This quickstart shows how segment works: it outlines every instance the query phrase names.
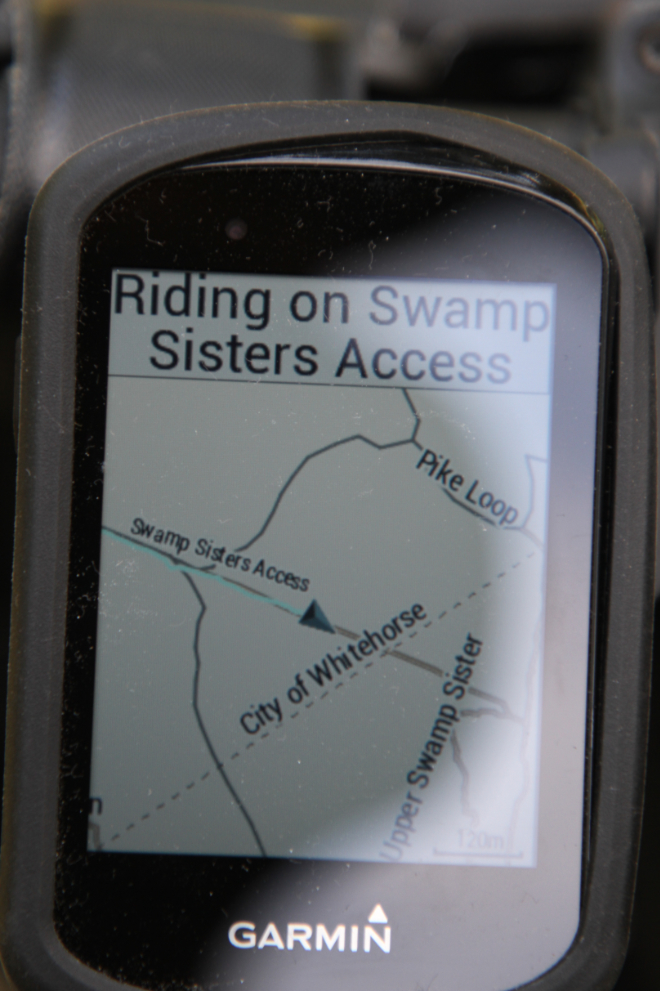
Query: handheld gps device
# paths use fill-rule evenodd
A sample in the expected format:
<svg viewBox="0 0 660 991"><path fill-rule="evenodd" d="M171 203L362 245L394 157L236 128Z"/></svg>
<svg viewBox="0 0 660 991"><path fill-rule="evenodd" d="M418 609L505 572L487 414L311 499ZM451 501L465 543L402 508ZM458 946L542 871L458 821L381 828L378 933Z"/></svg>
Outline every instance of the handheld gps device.
<svg viewBox="0 0 660 991"><path fill-rule="evenodd" d="M395 106L315 104L221 110L164 118L106 138L70 159L46 184L33 210L28 235L19 432L19 498L2 867L2 959L12 983L23 989L195 988L500 991L535 980L538 989L609 987L625 950L640 821L653 579L655 453L653 353L647 268L639 229L622 195L586 162L545 138L474 114Z"/></svg>

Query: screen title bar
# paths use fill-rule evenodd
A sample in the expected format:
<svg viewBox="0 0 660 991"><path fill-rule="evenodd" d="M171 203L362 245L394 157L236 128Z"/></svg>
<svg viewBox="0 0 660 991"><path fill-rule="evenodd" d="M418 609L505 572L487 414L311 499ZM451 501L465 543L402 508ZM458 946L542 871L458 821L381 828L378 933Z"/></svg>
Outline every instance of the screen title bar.
<svg viewBox="0 0 660 991"><path fill-rule="evenodd" d="M555 286L546 284L407 279L328 278L116 269L112 278L110 375L338 385L542 393L550 392L555 310Z"/></svg>

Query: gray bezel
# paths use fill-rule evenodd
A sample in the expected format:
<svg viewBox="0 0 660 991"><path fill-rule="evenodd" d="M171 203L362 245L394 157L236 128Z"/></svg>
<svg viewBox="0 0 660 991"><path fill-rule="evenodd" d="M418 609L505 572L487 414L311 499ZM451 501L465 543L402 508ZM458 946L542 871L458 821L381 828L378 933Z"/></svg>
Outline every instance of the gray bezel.
<svg viewBox="0 0 660 991"><path fill-rule="evenodd" d="M545 177L582 201L608 241L619 279L615 502L600 714L600 744L593 796L589 863L579 931L570 950L556 966L527 986L538 991L604 989L612 985L625 953L641 822L649 683L655 532L655 370L648 266L640 231L628 202L602 174L569 150L532 132L485 117L456 111L390 104L306 103L227 108L182 114L131 127L88 146L59 168L40 192L30 216L26 267L19 438L18 503L7 728L7 758L0 893L2 958L10 980L21 988L67 991L117 988L118 983L78 962L59 941L52 918L57 823L61 681L64 653L73 436L79 233L90 214L117 189L166 166L216 152L250 153L252 147L306 138L433 137L507 160L513 167Z"/></svg>

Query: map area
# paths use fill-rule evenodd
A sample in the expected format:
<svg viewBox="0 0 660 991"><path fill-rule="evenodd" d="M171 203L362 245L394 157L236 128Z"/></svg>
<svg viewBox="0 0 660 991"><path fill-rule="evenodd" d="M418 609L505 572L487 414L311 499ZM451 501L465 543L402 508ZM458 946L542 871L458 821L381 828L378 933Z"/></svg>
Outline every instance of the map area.
<svg viewBox="0 0 660 991"><path fill-rule="evenodd" d="M535 862L554 287L467 283L405 284L345 280L343 287L322 279L261 278L248 307L249 276L231 276L237 317L226 292L225 325L186 273L159 274L160 303L169 295L167 318L154 306L153 273L114 273L88 849L92 850L531 867ZM479 300L493 303L479 326L454 327L441 307L460 297L474 314ZM377 323L376 298L408 318L417 304L420 321L406 331ZM283 374L287 352L318 366L314 378ZM268 292L269 321L258 331L245 326L262 310ZM244 355L250 350L261 371L251 372ZM332 311L324 325L324 299L330 294ZM206 375L211 354L224 362Z"/></svg>

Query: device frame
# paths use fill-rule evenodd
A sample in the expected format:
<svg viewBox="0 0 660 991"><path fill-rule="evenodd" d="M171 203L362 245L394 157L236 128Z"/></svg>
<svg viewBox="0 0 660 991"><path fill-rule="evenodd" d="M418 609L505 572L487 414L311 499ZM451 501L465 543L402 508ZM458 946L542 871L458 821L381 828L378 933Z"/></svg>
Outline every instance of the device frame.
<svg viewBox="0 0 660 991"><path fill-rule="evenodd" d="M94 143L59 168L36 199L28 230L20 410L17 526L7 731L7 762L0 885L0 942L5 970L18 987L55 991L117 988L117 981L82 964L59 942L52 916L58 816L62 674L66 626L75 377L75 336L80 234L89 216L110 196L149 174L212 154L247 157L314 140L434 139L468 147L473 155L503 159L540 189L544 180L565 190L606 241L618 275L615 503L600 677L597 683L599 721L592 780L589 855L579 929L572 947L553 968L525 986L544 991L570 987L574 991L610 987L622 962L627 942L641 821L650 675L655 532L655 366L648 266L641 233L627 200L601 173L563 146L530 131L486 117L456 111L388 104L309 103L258 106L191 112L135 126Z"/></svg>

